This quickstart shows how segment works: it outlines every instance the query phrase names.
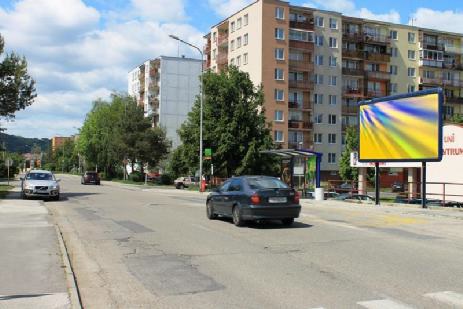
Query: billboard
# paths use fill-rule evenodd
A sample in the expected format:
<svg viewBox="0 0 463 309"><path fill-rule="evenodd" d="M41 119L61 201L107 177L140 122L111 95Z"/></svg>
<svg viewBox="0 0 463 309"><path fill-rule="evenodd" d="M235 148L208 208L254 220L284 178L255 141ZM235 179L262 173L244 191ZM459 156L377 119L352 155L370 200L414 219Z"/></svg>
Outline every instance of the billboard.
<svg viewBox="0 0 463 309"><path fill-rule="evenodd" d="M359 162L421 162L440 161L442 156L442 124L441 113L443 98L442 89L431 89L408 94L381 98L359 103Z"/></svg>

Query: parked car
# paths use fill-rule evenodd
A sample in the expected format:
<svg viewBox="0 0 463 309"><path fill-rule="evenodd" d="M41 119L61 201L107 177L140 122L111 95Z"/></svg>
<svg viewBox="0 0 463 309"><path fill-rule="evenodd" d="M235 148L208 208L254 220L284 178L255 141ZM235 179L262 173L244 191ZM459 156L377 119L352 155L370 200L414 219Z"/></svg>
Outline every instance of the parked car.
<svg viewBox="0 0 463 309"><path fill-rule="evenodd" d="M400 182L394 182L391 186L392 192L404 192L404 184Z"/></svg>
<svg viewBox="0 0 463 309"><path fill-rule="evenodd" d="M251 220L256 221L256 220L275 219L280 220L286 225L291 225L296 217L298 219L301 210L301 206L299 202L300 197L298 192L290 188L283 182L277 178L266 176L242 176L229 179L219 188L212 192L208 195L206 204L207 216L210 219L214 219L219 215L233 218L234 225L239 226L244 225L245 221Z"/></svg>
<svg viewBox="0 0 463 309"><path fill-rule="evenodd" d="M330 199L336 199L340 194L336 192L328 191L330 192L325 192L324 194L324 198L325 200Z"/></svg>
<svg viewBox="0 0 463 309"><path fill-rule="evenodd" d="M98 173L94 171L87 171L82 175L81 180L81 184L87 185L85 184L91 184L100 185L100 178Z"/></svg>
<svg viewBox="0 0 463 309"><path fill-rule="evenodd" d="M59 182L60 180L55 178L55 176L52 172L44 170L33 170L28 172L25 176L20 178L21 182L21 196L24 200L30 197L39 197L46 198L52 200L60 200L60 189Z"/></svg>
<svg viewBox="0 0 463 309"><path fill-rule="evenodd" d="M366 202L375 202L375 199L372 197L368 195L358 194L342 194L335 198L337 200L351 201Z"/></svg>
<svg viewBox="0 0 463 309"><path fill-rule="evenodd" d="M340 194L349 192L352 193L358 193L358 189L357 189L355 184L353 184L345 182L335 187L333 191Z"/></svg>
<svg viewBox="0 0 463 309"><path fill-rule="evenodd" d="M196 178L192 176L187 176L189 177L180 177L175 180L174 179L174 184L177 189L180 189L187 188L191 185L199 184Z"/></svg>

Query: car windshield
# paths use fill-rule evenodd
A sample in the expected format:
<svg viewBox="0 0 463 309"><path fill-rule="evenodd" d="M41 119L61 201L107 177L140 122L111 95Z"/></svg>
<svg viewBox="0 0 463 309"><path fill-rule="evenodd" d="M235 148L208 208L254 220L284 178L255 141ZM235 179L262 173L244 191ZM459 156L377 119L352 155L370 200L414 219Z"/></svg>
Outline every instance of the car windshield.
<svg viewBox="0 0 463 309"><path fill-rule="evenodd" d="M26 177L26 179L31 180L53 180L53 178L52 174L48 173L29 173Z"/></svg>
<svg viewBox="0 0 463 309"><path fill-rule="evenodd" d="M284 188L288 188L288 187L285 183L280 180L276 178L248 178L247 181L251 189L272 189L279 188L277 189Z"/></svg>

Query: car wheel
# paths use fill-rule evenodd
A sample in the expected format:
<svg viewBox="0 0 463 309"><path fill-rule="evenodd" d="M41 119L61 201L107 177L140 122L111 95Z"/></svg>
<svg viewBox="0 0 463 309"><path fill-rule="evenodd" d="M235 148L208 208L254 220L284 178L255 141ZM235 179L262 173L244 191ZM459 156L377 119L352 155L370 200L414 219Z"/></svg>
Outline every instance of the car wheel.
<svg viewBox="0 0 463 309"><path fill-rule="evenodd" d="M282 221L283 225L287 226L291 226L294 222L294 218L284 218L286 219L282 219Z"/></svg>
<svg viewBox="0 0 463 309"><path fill-rule="evenodd" d="M183 184L179 184L178 188L179 186L179 189L184 189L185 186Z"/></svg>
<svg viewBox="0 0 463 309"><path fill-rule="evenodd" d="M218 216L214 213L214 209L211 201L208 201L206 205L207 214L207 218L211 220L218 218L216 217Z"/></svg>
<svg viewBox="0 0 463 309"><path fill-rule="evenodd" d="M27 196L22 190L21 194L21 198L25 200L27 199Z"/></svg>
<svg viewBox="0 0 463 309"><path fill-rule="evenodd" d="M53 197L54 202L55 201L59 201L60 199L60 194L59 194Z"/></svg>
<svg viewBox="0 0 463 309"><path fill-rule="evenodd" d="M237 226L242 226L244 225L244 221L241 217L241 213L239 206L234 206L232 212L232 216L234 225Z"/></svg>

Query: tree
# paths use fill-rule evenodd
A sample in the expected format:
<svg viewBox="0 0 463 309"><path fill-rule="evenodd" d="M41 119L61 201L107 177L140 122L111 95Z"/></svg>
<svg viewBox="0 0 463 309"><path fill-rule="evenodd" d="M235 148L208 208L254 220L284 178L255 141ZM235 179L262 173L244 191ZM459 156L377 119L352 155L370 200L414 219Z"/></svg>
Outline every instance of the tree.
<svg viewBox="0 0 463 309"><path fill-rule="evenodd" d="M276 173L275 159L267 155L263 155L260 151L274 148L269 126L265 121L265 117L263 105L264 101L263 93L261 88L255 88L249 77L248 73L240 72L237 68L232 66L228 71L218 74L211 72L205 73L203 77L205 98L203 108L204 112L203 119L203 134L204 148L211 148L213 153L214 174L224 177L229 177L233 175ZM198 97L185 122L178 131L182 144L173 154L170 166L173 172L195 171L199 165L199 132L200 102ZM204 161L205 170L210 169L210 161Z"/></svg>
<svg viewBox="0 0 463 309"><path fill-rule="evenodd" d="M27 62L25 58L17 55L14 52L6 55L0 63L0 116L10 118L14 117L14 113L19 110L23 109L32 104L36 95L35 82L27 72ZM3 39L0 34L0 56L4 52L4 43Z"/></svg>
<svg viewBox="0 0 463 309"><path fill-rule="evenodd" d="M451 121L453 123L459 124L463 124L463 115L461 114L454 114Z"/></svg>
<svg viewBox="0 0 463 309"><path fill-rule="evenodd" d="M346 144L344 149L341 155L340 164L340 168L339 172L342 179L346 181L349 180L353 180L358 181L358 168L350 166L350 156L351 152L358 151L359 147L359 139L356 128L351 126L347 128L346 133Z"/></svg>

